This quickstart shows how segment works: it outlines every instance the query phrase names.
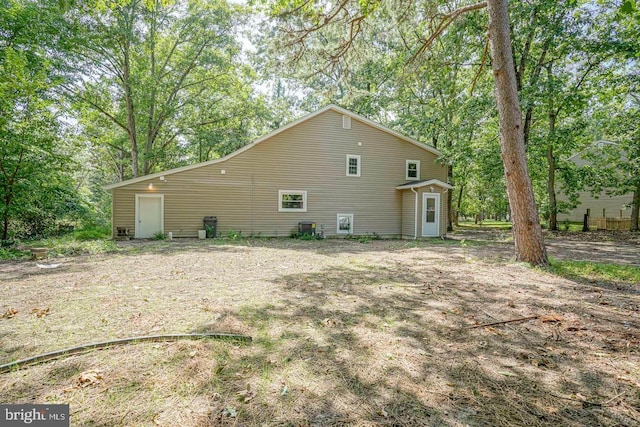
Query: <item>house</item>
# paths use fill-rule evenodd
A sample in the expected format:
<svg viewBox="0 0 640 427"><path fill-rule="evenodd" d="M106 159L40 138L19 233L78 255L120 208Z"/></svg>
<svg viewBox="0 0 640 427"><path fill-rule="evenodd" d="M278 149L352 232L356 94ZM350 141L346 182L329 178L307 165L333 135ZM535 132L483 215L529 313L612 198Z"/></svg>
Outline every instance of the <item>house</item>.
<svg viewBox="0 0 640 427"><path fill-rule="evenodd" d="M589 215L591 228L597 227L604 228L602 225L598 226L605 218L616 219L625 219L630 221L631 209L631 205L633 197L632 193L621 195L608 195L605 190L598 194L592 194L589 188L578 193L579 204L576 208L564 213L559 213L557 217L559 222L569 221L572 222L583 222L585 214ZM590 155L596 155L608 146L616 146L615 142L601 140L593 143L580 152L567 159L580 167L590 166L592 162L588 159ZM559 200L567 200L560 192L558 195Z"/></svg>
<svg viewBox="0 0 640 427"><path fill-rule="evenodd" d="M179 237L195 237L203 226L204 216L216 216L218 235L234 232L255 236L289 236L301 222L311 222L327 236L378 234L385 237L419 238L425 236L443 236L446 232L447 198L445 193L452 188L447 182L447 166L437 162L441 154L435 149L335 105L331 105L280 128L225 157L132 179L107 186L112 194L112 230L128 230L130 237L148 238L159 232Z"/></svg>

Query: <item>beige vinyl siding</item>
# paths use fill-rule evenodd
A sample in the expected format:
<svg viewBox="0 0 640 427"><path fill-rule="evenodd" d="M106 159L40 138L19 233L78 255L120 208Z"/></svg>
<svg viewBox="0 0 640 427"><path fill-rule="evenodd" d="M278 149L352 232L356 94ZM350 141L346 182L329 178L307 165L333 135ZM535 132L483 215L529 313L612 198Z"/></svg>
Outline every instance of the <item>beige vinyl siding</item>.
<svg viewBox="0 0 640 427"><path fill-rule="evenodd" d="M629 193L625 195L615 196L610 196L604 191L596 197L589 191L580 191L579 196L580 204L570 212L558 214L558 221L563 221L567 220L577 222L582 222L589 208L591 218L602 218L604 208L604 217L613 218L619 218L622 210L622 218L630 218L631 212L631 207L621 210L623 205L630 206L633 198L633 194ZM588 158L589 153L594 154L601 150L602 146L611 145L618 145L610 141L601 140L593 143L581 152L568 159L581 168L593 164ZM557 190L557 197L560 202L568 200L561 190ZM622 158L626 160L626 155L622 154Z"/></svg>
<svg viewBox="0 0 640 427"><path fill-rule="evenodd" d="M447 232L448 218L447 213L448 215L448 194L442 190L437 190L441 193L440 202L440 224L439 222L440 234L441 236L445 236Z"/></svg>
<svg viewBox="0 0 640 427"><path fill-rule="evenodd" d="M577 208L567 213L558 214L558 221L563 221L567 220L577 222L582 222L584 214L590 209L591 218L599 218L603 217L603 208L605 211L605 217L614 218L618 218L623 205L630 206L632 199L632 194L617 196L609 196L605 194L600 194L598 200L587 191L579 192L579 197L580 203ZM629 218L631 214L631 209L630 207L622 211L624 218ZM560 193L557 197L562 201L564 196Z"/></svg>
<svg viewBox="0 0 640 427"><path fill-rule="evenodd" d="M395 186L405 183L406 159L421 160L421 179L439 179L446 182L447 174L446 168L436 163L436 156L430 152L352 118L352 129L342 129L342 114L329 110L280 133L224 161L174 173L167 173L165 183L156 178L127 185L113 189L113 227L134 227L135 193L164 193L165 233L172 232L177 237L194 237L202 226L202 217L212 215L218 217L218 232L241 231L246 235L285 236L295 229L299 221L313 221L329 235L336 235L336 213L352 213L354 217L354 234L376 233L386 236L398 236L402 234L402 191L395 190ZM278 212L278 190L296 190L307 191L307 212ZM359 155L361 159L361 177L345 176L346 154ZM147 184L151 181L154 185L154 190L147 190Z"/></svg>
<svg viewBox="0 0 640 427"><path fill-rule="evenodd" d="M418 212L418 217L416 218L415 203L416 194L409 189L402 191L402 237L412 239L415 237L416 229L414 224L416 219L420 220L420 212Z"/></svg>

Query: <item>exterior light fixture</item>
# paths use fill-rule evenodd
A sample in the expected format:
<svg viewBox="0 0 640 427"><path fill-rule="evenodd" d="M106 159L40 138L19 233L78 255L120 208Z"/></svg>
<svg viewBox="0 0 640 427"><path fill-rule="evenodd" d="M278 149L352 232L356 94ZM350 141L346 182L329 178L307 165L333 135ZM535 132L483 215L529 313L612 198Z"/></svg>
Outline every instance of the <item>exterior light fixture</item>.
<svg viewBox="0 0 640 427"><path fill-rule="evenodd" d="M147 187L150 191L151 190L154 188L153 183L149 183Z"/></svg>

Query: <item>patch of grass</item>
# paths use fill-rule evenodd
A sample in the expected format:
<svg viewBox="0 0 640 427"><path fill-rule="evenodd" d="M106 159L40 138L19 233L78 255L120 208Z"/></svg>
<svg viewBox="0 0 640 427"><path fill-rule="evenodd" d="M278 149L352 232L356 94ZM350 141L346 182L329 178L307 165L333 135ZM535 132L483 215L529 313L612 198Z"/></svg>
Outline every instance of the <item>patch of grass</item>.
<svg viewBox="0 0 640 427"><path fill-rule="evenodd" d="M111 240L101 240L79 241L72 240L68 242L53 242L47 245L51 249L49 253L53 255L70 256L85 254L91 255L96 254L110 253L119 251L119 249L115 242Z"/></svg>
<svg viewBox="0 0 640 427"><path fill-rule="evenodd" d="M94 240L107 239L111 237L111 231L109 227L92 226L88 226L80 230L73 232L73 239L80 241Z"/></svg>
<svg viewBox="0 0 640 427"><path fill-rule="evenodd" d="M34 247L48 247L50 256L71 256L83 254L94 254L114 252L120 250L117 246L110 238L110 231L109 227L89 226L83 229L57 236L41 239L22 241L7 241L7 244L0 246L0 260L20 260L29 259L31 255L28 249Z"/></svg>
<svg viewBox="0 0 640 427"><path fill-rule="evenodd" d="M551 271L560 276L572 279L578 279L590 281L618 282L622 282L634 284L640 284L640 267L610 263L598 263L587 261L562 261L551 258Z"/></svg>
<svg viewBox="0 0 640 427"><path fill-rule="evenodd" d="M30 257L30 253L27 251L20 250L14 247L0 247L0 260L14 260L27 259Z"/></svg>
<svg viewBox="0 0 640 427"><path fill-rule="evenodd" d="M357 241L364 244L369 243L373 240L372 239L369 235L361 235L357 237Z"/></svg>
<svg viewBox="0 0 640 427"><path fill-rule="evenodd" d="M567 232L582 232L583 224L582 222L571 222L566 220L564 221L558 221L557 225L558 231ZM543 221L541 224L543 230L549 230L549 226L548 223Z"/></svg>
<svg viewBox="0 0 640 427"><path fill-rule="evenodd" d="M239 231L231 230L227 232L226 237L227 239L234 240L238 240L242 239L242 231Z"/></svg>
<svg viewBox="0 0 640 427"><path fill-rule="evenodd" d="M565 231L574 232L582 232L583 228L583 223L581 222L569 222L565 221L560 224L559 224L558 228Z"/></svg>
<svg viewBox="0 0 640 427"><path fill-rule="evenodd" d="M38 240L33 240L27 243L27 247L45 247L49 249L50 256L74 256L84 254L90 255L116 252L120 250L116 243L109 239L99 238L95 239L81 240L76 239L75 233L61 236Z"/></svg>
<svg viewBox="0 0 640 427"><path fill-rule="evenodd" d="M463 228L478 229L485 229L508 230L512 229L512 222L502 221L486 220L478 223L471 221L461 221L457 227Z"/></svg>

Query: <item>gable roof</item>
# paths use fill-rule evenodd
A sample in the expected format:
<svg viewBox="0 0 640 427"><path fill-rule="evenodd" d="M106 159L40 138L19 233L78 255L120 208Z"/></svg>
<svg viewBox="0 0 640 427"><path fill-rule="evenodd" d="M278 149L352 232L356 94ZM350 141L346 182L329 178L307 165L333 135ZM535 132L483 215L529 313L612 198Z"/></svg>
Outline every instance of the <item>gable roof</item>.
<svg viewBox="0 0 640 427"><path fill-rule="evenodd" d="M374 122L367 118L335 105L331 104L315 112L302 117L279 128L263 136L258 138L241 148L223 157L207 161L163 171L107 185L105 189L110 190L131 184L172 174L223 162L244 152L282 132L287 130L311 119L330 110L350 117L366 124L370 126L421 148L437 156L442 156L441 152L434 148L386 127Z"/></svg>
<svg viewBox="0 0 640 427"><path fill-rule="evenodd" d="M598 140L591 143L578 152L569 157L567 160L574 161L580 159L581 161L583 153L591 152L595 150L593 149L600 150L607 145L612 146L616 146L619 144L613 141L603 140Z"/></svg>
<svg viewBox="0 0 640 427"><path fill-rule="evenodd" d="M453 189L454 187L449 184L437 179L431 179L427 180L419 181L414 181L394 187L398 190L410 189L419 188L427 186L439 186L446 189Z"/></svg>

